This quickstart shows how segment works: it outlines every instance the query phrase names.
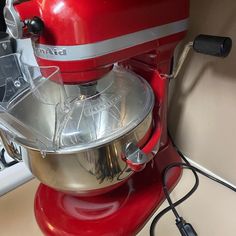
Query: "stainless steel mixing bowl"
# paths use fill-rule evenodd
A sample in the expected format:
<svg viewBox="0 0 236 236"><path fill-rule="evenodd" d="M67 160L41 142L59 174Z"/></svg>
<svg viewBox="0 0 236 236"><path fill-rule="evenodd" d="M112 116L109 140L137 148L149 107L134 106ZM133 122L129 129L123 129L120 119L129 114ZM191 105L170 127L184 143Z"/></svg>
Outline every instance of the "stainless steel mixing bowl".
<svg viewBox="0 0 236 236"><path fill-rule="evenodd" d="M154 104L154 96L151 88L145 80L127 71L118 69L112 72L98 82L96 89L92 88L95 94L88 99L78 93L85 90L75 85L67 86L65 90L66 98L69 103L68 111L60 113L61 106L55 105L52 101L56 100L61 96L61 92L51 80L46 87L39 88L36 93L31 93L7 113L1 114L1 136L8 151L14 156L14 148L11 144L15 142L27 150L26 163L33 174L43 183L57 190L76 195L94 195L103 193L110 190L123 183L134 171L127 165L127 150L131 144L137 148L134 153L146 144L151 134L153 126L152 112ZM48 98L52 102L46 102L39 97L40 91ZM140 158L141 150L138 154L138 161L143 162ZM19 154L15 153L15 158L19 158Z"/></svg>

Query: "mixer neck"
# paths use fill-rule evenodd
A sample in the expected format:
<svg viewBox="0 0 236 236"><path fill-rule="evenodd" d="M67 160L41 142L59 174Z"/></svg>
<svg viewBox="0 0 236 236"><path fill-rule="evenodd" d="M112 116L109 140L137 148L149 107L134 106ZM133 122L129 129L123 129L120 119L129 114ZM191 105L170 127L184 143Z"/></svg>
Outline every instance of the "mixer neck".
<svg viewBox="0 0 236 236"><path fill-rule="evenodd" d="M98 93L97 90L97 82L95 81L93 82L87 83L79 85L80 93L80 99L83 100L90 97L94 96Z"/></svg>

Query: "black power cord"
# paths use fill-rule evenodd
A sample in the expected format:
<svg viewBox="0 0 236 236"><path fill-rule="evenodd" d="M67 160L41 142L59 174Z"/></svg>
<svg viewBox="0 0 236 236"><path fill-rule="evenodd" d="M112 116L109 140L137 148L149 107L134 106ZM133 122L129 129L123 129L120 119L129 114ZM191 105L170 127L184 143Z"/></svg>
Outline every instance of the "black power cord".
<svg viewBox="0 0 236 236"><path fill-rule="evenodd" d="M190 164L183 154L174 143L172 140L173 145L176 149L176 150L181 157L185 163L173 163L167 166L164 170L162 174L162 178L163 190L169 204L169 206L162 210L153 220L150 227L150 236L154 236L154 232L156 224L157 224L161 217L171 210L172 210L176 218L176 224L182 236L197 236L197 234L191 224L185 222L185 221L178 213L175 207L179 205L187 199L195 192L198 187L199 183L199 179L197 173L197 172L210 179L226 187L235 192L236 192L236 188L235 188L227 183L211 175ZM170 197L168 189L166 185L166 177L169 171L175 167L180 167L182 168L191 170L193 172L195 179L195 184L187 194L177 201L173 203Z"/></svg>

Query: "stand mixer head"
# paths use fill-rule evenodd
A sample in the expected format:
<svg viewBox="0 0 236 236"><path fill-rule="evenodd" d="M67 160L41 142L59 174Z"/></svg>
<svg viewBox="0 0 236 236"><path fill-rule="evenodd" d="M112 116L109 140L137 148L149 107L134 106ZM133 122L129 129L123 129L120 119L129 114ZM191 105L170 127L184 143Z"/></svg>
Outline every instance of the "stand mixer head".
<svg viewBox="0 0 236 236"><path fill-rule="evenodd" d="M60 68L61 79L52 79L46 80L42 75L35 89L27 88L28 94L17 103L21 108L14 106L4 112L9 115L6 120L13 119L9 126L16 121L20 136L15 136L5 130L5 136L14 136L14 141L25 147L28 152L28 163L33 174L43 183L55 189L71 194L91 196L109 191L123 183L136 171L142 170L149 161L153 159L160 147L166 144L165 111L166 107L165 84L155 73L167 73L170 67L173 52L177 44L184 36L187 28L188 6L188 0L148 1L101 1L83 0L17 1L8 0L4 11L8 32L14 38L31 37L36 58L40 66L56 66ZM141 77L146 66L151 72L145 79ZM21 125L27 129L27 133L33 133L30 137L23 133ZM33 70L28 68L30 78L34 81ZM26 113L23 108L30 108L33 112ZM134 66L135 63L141 63L141 66ZM8 137L6 144L11 144ZM54 100L59 97L58 102Z"/></svg>
<svg viewBox="0 0 236 236"><path fill-rule="evenodd" d="M79 1L71 0L64 1L60 0L54 0L46 1L42 0L20 1L8 0L4 12L8 31L13 37L18 38L31 36L35 42L34 45L35 53L40 65L53 66L58 66L61 70L63 82L69 84L80 83L84 83L101 78L105 74L112 69L113 64L154 50L159 57L157 63L168 63L165 61L171 59L175 46L184 36L187 27L188 9L188 0L169 0L164 2L153 0L148 2L131 0L132 1L118 0L110 2L102 1L83 0Z"/></svg>

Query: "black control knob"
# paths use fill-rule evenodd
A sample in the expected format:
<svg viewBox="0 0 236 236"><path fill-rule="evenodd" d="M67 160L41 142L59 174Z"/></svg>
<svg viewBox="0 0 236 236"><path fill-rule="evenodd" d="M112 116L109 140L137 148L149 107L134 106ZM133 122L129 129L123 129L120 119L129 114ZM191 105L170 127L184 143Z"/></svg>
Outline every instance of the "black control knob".
<svg viewBox="0 0 236 236"><path fill-rule="evenodd" d="M193 45L193 48L196 52L214 56L221 57L226 57L230 53L232 46L232 42L231 38L227 37L216 36L208 35L203 35L201 34L195 38Z"/></svg>
<svg viewBox="0 0 236 236"><path fill-rule="evenodd" d="M38 35L41 34L44 28L44 23L40 18L35 16L34 18L33 16L33 18L26 21L25 23L29 32L34 35Z"/></svg>

